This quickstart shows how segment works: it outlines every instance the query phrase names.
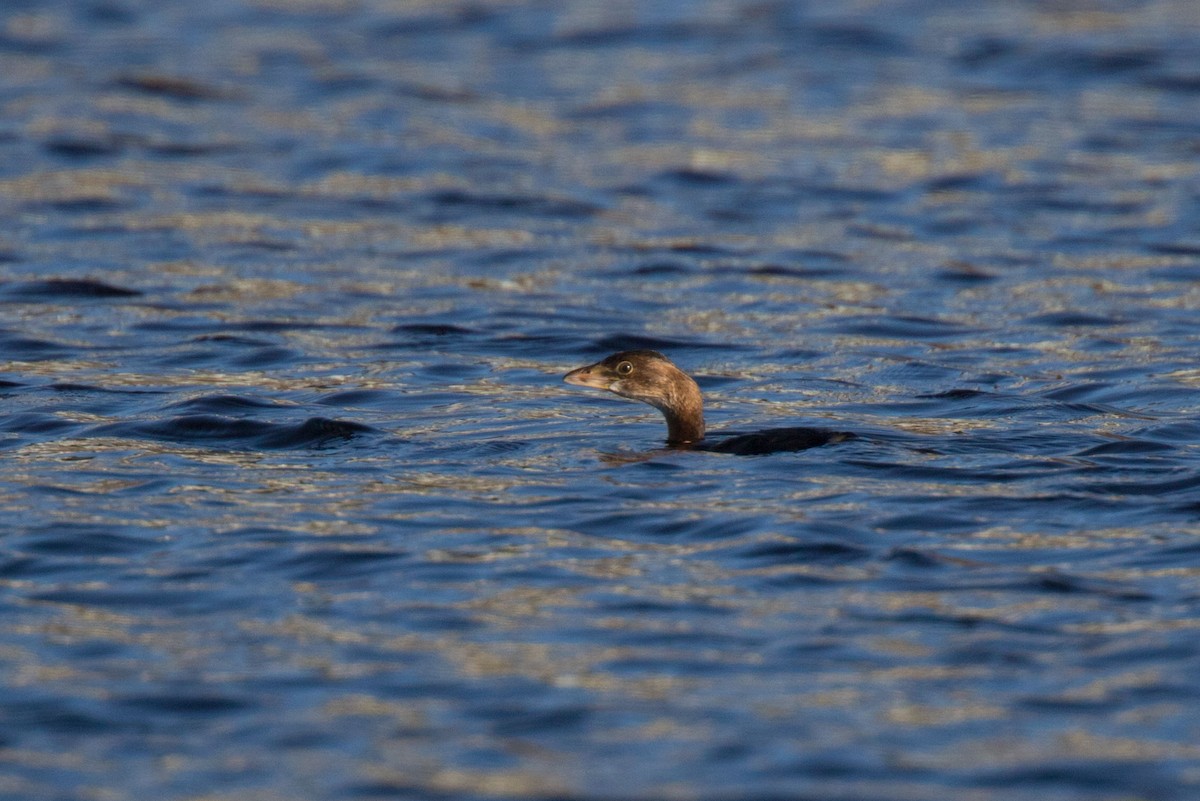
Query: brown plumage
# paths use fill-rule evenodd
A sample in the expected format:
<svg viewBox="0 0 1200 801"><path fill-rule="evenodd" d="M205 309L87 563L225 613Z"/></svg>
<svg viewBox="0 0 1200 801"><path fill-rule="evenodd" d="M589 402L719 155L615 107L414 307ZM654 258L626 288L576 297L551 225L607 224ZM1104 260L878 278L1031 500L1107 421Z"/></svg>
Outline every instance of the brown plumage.
<svg viewBox="0 0 1200 801"><path fill-rule="evenodd" d="M667 442L668 446L750 455L800 450L853 438L852 433L806 428L781 428L746 434L731 436L714 443L703 441L706 434L701 391L695 381L659 352L648 350L633 350L616 353L599 362L569 372L564 378L565 383L610 391L620 396L643 402L658 408L663 414L667 424Z"/></svg>

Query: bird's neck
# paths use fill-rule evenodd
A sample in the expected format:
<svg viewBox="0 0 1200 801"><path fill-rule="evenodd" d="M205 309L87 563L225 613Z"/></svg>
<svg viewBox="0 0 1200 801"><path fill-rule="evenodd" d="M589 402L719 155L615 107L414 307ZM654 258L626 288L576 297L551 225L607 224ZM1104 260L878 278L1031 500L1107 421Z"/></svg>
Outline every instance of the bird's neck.
<svg viewBox="0 0 1200 801"><path fill-rule="evenodd" d="M699 442L705 435L705 428L702 397L699 387L691 377L680 372L664 404L660 408L664 415L668 428L667 444L676 445Z"/></svg>

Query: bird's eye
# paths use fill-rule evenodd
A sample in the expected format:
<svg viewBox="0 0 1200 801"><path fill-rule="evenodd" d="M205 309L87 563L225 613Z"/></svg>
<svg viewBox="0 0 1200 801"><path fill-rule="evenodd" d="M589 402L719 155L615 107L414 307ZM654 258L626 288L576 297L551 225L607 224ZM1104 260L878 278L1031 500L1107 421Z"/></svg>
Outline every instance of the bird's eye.
<svg viewBox="0 0 1200 801"><path fill-rule="evenodd" d="M616 366L616 371L619 375L626 376L630 374L633 370L633 366L631 362L627 361L623 361Z"/></svg>

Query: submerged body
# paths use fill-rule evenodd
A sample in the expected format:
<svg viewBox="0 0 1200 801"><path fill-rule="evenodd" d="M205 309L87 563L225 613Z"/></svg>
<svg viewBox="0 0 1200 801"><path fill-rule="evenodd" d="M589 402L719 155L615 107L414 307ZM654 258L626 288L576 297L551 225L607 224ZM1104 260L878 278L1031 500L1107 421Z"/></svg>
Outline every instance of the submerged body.
<svg viewBox="0 0 1200 801"><path fill-rule="evenodd" d="M778 428L731 436L715 441L706 441L702 393L695 381L658 352L649 350L634 350L616 353L597 363L571 371L563 378L566 383L610 391L620 396L647 403L662 411L668 427L667 444L672 447L751 455L802 450L854 438L852 433L809 428Z"/></svg>

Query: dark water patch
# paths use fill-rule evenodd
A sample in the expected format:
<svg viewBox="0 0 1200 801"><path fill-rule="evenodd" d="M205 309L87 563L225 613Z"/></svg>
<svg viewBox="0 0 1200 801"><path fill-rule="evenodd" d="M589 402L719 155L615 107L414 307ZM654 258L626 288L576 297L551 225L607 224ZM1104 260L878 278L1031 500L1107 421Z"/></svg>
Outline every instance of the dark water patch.
<svg viewBox="0 0 1200 801"><path fill-rule="evenodd" d="M465 86L449 86L426 82L400 81L393 84L393 91L402 96L410 97L414 99L439 103L452 103L457 104L474 102L481 96Z"/></svg>
<svg viewBox="0 0 1200 801"><path fill-rule="evenodd" d="M1143 85L1153 88L1171 92L1190 94L1200 93L1200 73L1171 69L1167 69L1145 76L1142 80Z"/></svg>
<svg viewBox="0 0 1200 801"><path fill-rule="evenodd" d="M1163 542L1148 540L1125 558L1131 566L1148 568L1165 567L1171 569L1200 564L1200 539L1190 535L1183 535ZM1200 511L1200 499L1194 506L1194 511Z"/></svg>
<svg viewBox="0 0 1200 801"><path fill-rule="evenodd" d="M412 374L414 379L421 379L424 384L432 388L442 388L449 382L464 381L470 379L477 379L492 371L485 363L478 362L470 363L464 363L460 361L439 361L427 364ZM536 373L537 378L532 381L540 386L543 382L543 374Z"/></svg>
<svg viewBox="0 0 1200 801"><path fill-rule="evenodd" d="M773 257L785 262L798 262L808 265L818 264L831 267L836 266L853 264L854 256L838 251L825 249L805 248L795 248L776 251L772 253Z"/></svg>
<svg viewBox="0 0 1200 801"><path fill-rule="evenodd" d="M144 142L141 146L148 153L165 158L193 158L237 153L251 149L245 144L221 141L190 141L182 139L168 139Z"/></svg>
<svg viewBox="0 0 1200 801"><path fill-rule="evenodd" d="M214 343L216 347L201 347L177 348L162 354L155 362L164 366L196 368L206 366L231 370L235 368L250 371L278 368L283 365L295 366L311 360L297 351L274 345L255 342L248 338L228 336L196 340L201 343Z"/></svg>
<svg viewBox="0 0 1200 801"><path fill-rule="evenodd" d="M1131 47L1108 47L1098 44L1085 47L1060 44L1052 50L1033 46L1014 38L982 37L960 51L957 61L970 69L985 70L1005 84L1023 84L1030 86L1086 84L1095 81L1122 79L1145 72L1159 65L1165 53L1158 49ZM1141 80L1153 80L1152 73Z"/></svg>
<svg viewBox="0 0 1200 801"><path fill-rule="evenodd" d="M46 140L43 144L43 148L52 155L64 157L75 160L84 160L117 155L123 152L128 144L128 140L122 137L110 135L111 136L57 136Z"/></svg>
<svg viewBox="0 0 1200 801"><path fill-rule="evenodd" d="M774 278L790 278L800 280L807 280L828 278L845 275L846 270L841 267L814 267L794 266L782 264L764 264L740 268L740 270L751 276Z"/></svg>
<svg viewBox="0 0 1200 801"><path fill-rule="evenodd" d="M86 348L66 345L38 338L28 337L8 331L0 330L0 351L5 359L17 361L51 361L79 356Z"/></svg>
<svg viewBox="0 0 1200 801"><path fill-rule="evenodd" d="M13 552L0 553L0 578L17 580L34 576L42 576L55 572L44 557L34 557Z"/></svg>
<svg viewBox="0 0 1200 801"><path fill-rule="evenodd" d="M86 432L87 436L96 436L155 440L198 445L209 447L282 449L319 447L338 443L377 432L371 427L360 423L317 417L310 418L300 423L274 423L252 419L228 417L211 414L193 414L158 421L117 423L97 426Z"/></svg>
<svg viewBox="0 0 1200 801"><path fill-rule="evenodd" d="M770 254L771 258L756 264L752 263L744 267L749 274L770 277L774 276L804 280L814 280L834 278L843 278L861 273L862 269L850 255L830 250L812 249L784 249Z"/></svg>
<svg viewBox="0 0 1200 801"><path fill-rule="evenodd" d="M462 33L479 28L499 18L498 12L483 5L466 4L435 7L431 11L423 8L417 11L406 9L409 13L388 15L384 20L372 26L370 32L371 38L416 37ZM391 12L399 11L401 7L394 7Z"/></svg>
<svg viewBox="0 0 1200 801"><path fill-rule="evenodd" d="M1079 594L1096 595L1127 601L1154 601L1153 595L1140 589L1107 583L1054 571L1031 576L1026 580L1017 584L1015 588L1026 586L1039 593Z"/></svg>
<svg viewBox="0 0 1200 801"><path fill-rule="evenodd" d="M695 678L713 678L724 674L732 678L739 673L753 671L735 666L731 661L696 655L694 651L687 651L669 660L648 655L643 657L631 655L623 658L614 658L604 662L603 667L607 670L623 676L636 676L660 674L664 669L665 663L670 662L672 675Z"/></svg>
<svg viewBox="0 0 1200 801"><path fill-rule="evenodd" d="M892 363L877 372L879 382L896 383L907 386L942 386L960 381L962 370L921 359L892 356L887 360Z"/></svg>
<svg viewBox="0 0 1200 801"><path fill-rule="evenodd" d="M946 265L935 273L935 277L942 281L963 284L981 284L997 280L998 276L993 272L973 264L965 262L953 262Z"/></svg>
<svg viewBox="0 0 1200 801"><path fill-rule="evenodd" d="M724 255L733 255L737 252L733 249L711 242L696 240L689 241L679 241L671 243L667 248L668 252L712 257Z"/></svg>
<svg viewBox="0 0 1200 801"><path fill-rule="evenodd" d="M1120 757L1111 755L1103 759L1068 758L1037 760L1035 764L1001 770L978 769L972 772L970 784L982 787L1009 788L1019 787L1040 797L1054 797L1059 793L1071 793L1062 798L1082 798L1078 793L1087 791L1106 794L1121 793L1133 798L1185 799L1188 795L1179 793L1180 786L1170 777L1173 772L1159 762L1143 762L1132 756ZM1084 712L1093 711L1098 715L1111 714L1113 703L1107 700L1092 701L1075 698L1063 698L1057 703L1048 700L1044 703L1029 702L1025 705L1032 711Z"/></svg>
<svg viewBox="0 0 1200 801"><path fill-rule="evenodd" d="M928 181L923 186L924 190L931 193L944 192L958 192L985 189L995 181L995 176L989 173L961 173L957 174L943 175Z"/></svg>
<svg viewBox="0 0 1200 801"><path fill-rule="evenodd" d="M532 444L526 441L508 440L488 440L483 442L477 443L464 450L464 452L484 456L502 456L521 452L530 448Z"/></svg>
<svg viewBox="0 0 1200 801"><path fill-rule="evenodd" d="M1081 382L1072 385L1050 389L1038 393L1039 397L1062 404L1068 408L1105 414L1119 414L1129 416L1142 416L1112 407L1103 401L1144 398L1142 390L1133 386L1103 382Z"/></svg>
<svg viewBox="0 0 1200 801"><path fill-rule="evenodd" d="M280 571L292 579L312 581L331 580L362 577L396 570L395 562L405 556L404 552L372 549L341 547L304 548L278 561Z"/></svg>
<svg viewBox="0 0 1200 801"><path fill-rule="evenodd" d="M118 721L110 720L104 708L94 709L91 703L60 696L51 698L37 697L16 697L0 702L0 714L13 726L19 726L25 730L74 735L78 733L97 735L136 728Z"/></svg>
<svg viewBox="0 0 1200 801"><path fill-rule="evenodd" d="M471 248L469 254L464 254L460 261L465 264L476 264L489 272L494 268L518 267L527 270L553 256L549 250L525 248ZM481 279L478 284L485 284Z"/></svg>
<svg viewBox="0 0 1200 801"><path fill-rule="evenodd" d="M656 178L685 186L700 187L723 187L741 182L738 177L730 173L692 168L678 168L660 173Z"/></svg>
<svg viewBox="0 0 1200 801"><path fill-rule="evenodd" d="M921 229L932 237L938 238L960 236L966 236L984 227L984 222L959 214L935 214L924 221Z"/></svg>
<svg viewBox="0 0 1200 801"><path fill-rule="evenodd" d="M1059 192L1046 195L1035 195L1024 198L1023 203L1050 211L1062 211L1076 213L1122 215L1136 214L1145 208L1146 203L1142 201L1115 201L1092 197L1076 197L1062 196ZM1099 242L1103 241L1075 236L1074 241L1089 242ZM1059 241L1072 241L1066 238Z"/></svg>
<svg viewBox="0 0 1200 801"><path fill-rule="evenodd" d="M701 519L678 516L647 510L643 512L626 511L608 512L577 521L576 528L581 532L602 537L699 541L722 539L753 533L765 524L761 520L720 515ZM649 463L644 463L638 466L645 467Z"/></svg>
<svg viewBox="0 0 1200 801"><path fill-rule="evenodd" d="M1154 424L1125 433L1131 437L1152 439L1176 446L1189 444L1193 445L1200 444L1200 420L1182 419Z"/></svg>
<svg viewBox="0 0 1200 801"><path fill-rule="evenodd" d="M295 243L276 238L257 237L238 240L225 246L232 252L251 251L263 251L271 253L285 253L299 250L299 245Z"/></svg>
<svg viewBox="0 0 1200 801"><path fill-rule="evenodd" d="M697 273L697 268L692 265L677 261L655 260L635 266L631 272L635 275L648 278L672 278L678 276L689 275Z"/></svg>
<svg viewBox="0 0 1200 801"><path fill-rule="evenodd" d="M149 695L133 695L115 698L116 705L137 710L171 715L200 716L211 716L243 711L258 706L257 701L220 694L197 694L190 688L180 690L171 694Z"/></svg>
<svg viewBox="0 0 1200 801"><path fill-rule="evenodd" d="M1155 497L1193 491L1200 487L1200 472L1179 478L1164 480L1097 481L1086 485L1087 491L1097 495L1126 496L1146 496Z"/></svg>
<svg viewBox="0 0 1200 801"><path fill-rule="evenodd" d="M528 333L520 333L489 337L484 340L471 340L469 345L465 342L459 344L454 352L454 358L492 360L502 356L510 356L520 358L576 358L596 355L595 351L588 347L587 342L573 337L564 337L560 329L542 328L530 325L525 327ZM403 353L412 353L413 343L402 341L379 346L389 350L396 349ZM429 367L424 368L422 372L432 375L447 368L434 366L434 372L429 372ZM440 350L436 353L439 360L446 357L445 352ZM420 344L430 346L436 345L437 341L433 341Z"/></svg>
<svg viewBox="0 0 1200 801"><path fill-rule="evenodd" d="M65 588L31 593L27 596L30 600L48 603L72 605L76 606L133 610L139 609L163 611L170 610L175 613L194 612L225 608L234 604L233 600L216 598L200 590L174 590L161 587L142 590L123 588L87 586L78 588Z"/></svg>
<svg viewBox="0 0 1200 801"><path fill-rule="evenodd" d="M901 546L889 549L881 557L883 561L897 568L923 570L942 569L953 565L958 566L963 565L963 560L951 560L934 552L912 547Z"/></svg>
<svg viewBox="0 0 1200 801"><path fill-rule="evenodd" d="M870 549L848 543L832 541L806 542L797 540L757 542L734 549L730 553L737 558L764 564L820 563L827 564L849 564L859 562L872 556Z"/></svg>
<svg viewBox="0 0 1200 801"><path fill-rule="evenodd" d="M897 515L879 519L875 525L880 529L886 531L917 531L949 533L953 532L968 533L978 528L978 519L973 516L965 516L943 513L922 512Z"/></svg>
<svg viewBox="0 0 1200 801"><path fill-rule="evenodd" d="M832 22L823 22L806 25L804 31L805 37L818 47L849 51L857 54L892 55L902 54L909 49L904 39L895 33L889 33L876 26L850 23Z"/></svg>
<svg viewBox="0 0 1200 801"><path fill-rule="evenodd" d="M952 608L940 609L927 609L914 608L890 613L878 613L863 609L857 609L846 612L847 617L854 620L871 623L885 623L891 625L918 625L933 630L949 628L961 630L979 630L1030 633L1047 633L1047 627L1020 621L1013 621L991 615L986 611L956 611Z"/></svg>
<svg viewBox="0 0 1200 801"><path fill-rule="evenodd" d="M659 47L674 46L712 37L725 28L721 26L705 25L693 22L665 22L661 21L630 25L623 24L564 31L547 40L531 40L523 38L513 44L522 50L536 47L540 45L568 49L623 48L636 46Z"/></svg>
<svg viewBox="0 0 1200 801"><path fill-rule="evenodd" d="M78 428L80 424L56 415L33 411L23 411L0 416L0 431L15 433L47 435L54 434L60 434Z"/></svg>
<svg viewBox="0 0 1200 801"><path fill-rule="evenodd" d="M223 536L237 542L250 542L270 546L285 545L296 539L295 533L287 529L279 527L251 525L237 528L226 532Z"/></svg>
<svg viewBox="0 0 1200 801"><path fill-rule="evenodd" d="M336 392L319 398L315 401L321 405L351 408L386 406L395 401L395 393L387 390L375 390L359 389Z"/></svg>
<svg viewBox="0 0 1200 801"><path fill-rule="evenodd" d="M196 343L214 343L245 347L269 347L273 345L270 340L245 336L221 333L211 333L207 334L201 334L191 337L189 341Z"/></svg>
<svg viewBox="0 0 1200 801"><path fill-rule="evenodd" d="M597 214L603 209L594 204L574 199L534 196L474 193L462 190L443 190L429 195L427 199L435 208L431 215L439 219L459 219L465 214L488 213L505 213L546 218L585 219Z"/></svg>
<svg viewBox="0 0 1200 801"><path fill-rule="evenodd" d="M967 485L987 483L1002 484L1011 484L1030 480L1029 472L1044 470L1046 466L1022 462L1009 465L992 464L985 467L972 467L948 465L916 464L905 462L849 458L842 460L845 465L863 469L869 473L883 473L911 481L926 481L956 485ZM954 452L948 440L936 442L938 452L943 453ZM995 506L990 510L995 513L1000 499L992 497L988 501ZM918 515L913 518L919 529L924 516ZM959 447L958 450L975 450L969 443ZM1059 472L1070 469L1066 465L1058 467ZM1019 452L1022 448L1018 445L1008 446Z"/></svg>
<svg viewBox="0 0 1200 801"><path fill-rule="evenodd" d="M132 208L134 204L126 199L102 196L94 197L80 197L57 200L36 200L25 203L24 207L32 211L40 209L75 214L95 214L120 211ZM97 229L91 229L90 234L97 235L101 232Z"/></svg>
<svg viewBox="0 0 1200 801"><path fill-rule="evenodd" d="M207 332L220 327L219 323L208 317L195 313L198 308L216 308L218 304L190 304L175 306L163 304L162 308L172 315L165 319L156 319L131 322L128 327L129 331L155 336L165 334L175 337L186 334L192 335L193 341L200 341L202 337L213 335L195 332Z"/></svg>
<svg viewBox="0 0 1200 801"><path fill-rule="evenodd" d="M449 323L440 323L425 322L421 323L406 323L396 325L391 329L391 333L408 335L416 339L437 338L454 338L474 335L481 333L474 329Z"/></svg>
<svg viewBox="0 0 1200 801"><path fill-rule="evenodd" d="M742 254L741 249L709 239L697 236L680 238L665 242L651 242L612 246L607 249L614 253L631 254L638 258L656 258L671 259L677 254L702 257L735 257Z"/></svg>
<svg viewBox="0 0 1200 801"><path fill-rule="evenodd" d="M310 320L297 319L289 320L265 319L254 319L237 322L228 322L223 324L224 328L231 330L266 332L311 331L325 330L348 331L360 330L363 326L351 323L328 323Z"/></svg>
<svg viewBox="0 0 1200 801"><path fill-rule="evenodd" d="M40 33L19 33L10 26L8 30L0 33L0 51L7 51L21 55L33 55L48 56L59 55L67 45L67 40L53 35L48 30Z"/></svg>
<svg viewBox="0 0 1200 801"><path fill-rule="evenodd" d="M151 537L139 537L120 532L118 528L108 528L92 525L72 523L59 523L52 526L33 528L20 540L21 550L32 553L51 555L75 555L92 557L129 555L164 546Z"/></svg>
<svg viewBox="0 0 1200 801"><path fill-rule="evenodd" d="M1093 383L1083 383L1042 391L1041 396L1050 400L1074 403L1098 395L1102 395L1111 389L1110 385Z"/></svg>
<svg viewBox="0 0 1200 801"><path fill-rule="evenodd" d="M464 611L445 606L431 605L424 608L408 610L414 631L426 633L449 634L462 634L486 629L486 625L468 613ZM411 575L419 579L448 580L461 580L470 581L471 571L467 570L447 571L430 571L428 564L413 566L419 568L419 573L409 574L410 565L405 566L406 576ZM410 685L398 694L419 696L424 690L456 692L458 687L449 687L444 683L428 682L427 686L414 687Z"/></svg>
<svg viewBox="0 0 1200 801"><path fill-rule="evenodd" d="M678 119L687 113L686 107L681 104L647 99L591 102L574 107L562 115L567 119L579 122L588 122L598 120L620 122L628 122L658 115ZM643 195L650 193L649 184L623 187L619 190L622 194Z"/></svg>
<svg viewBox="0 0 1200 801"><path fill-rule="evenodd" d="M1074 79L1123 76L1128 73L1141 71L1149 67L1157 65L1164 56L1162 50L1145 48L1110 48L1100 46L1093 48L1082 49L1070 48L1056 48L1053 53L1040 54L1029 65L1039 74L1060 74Z"/></svg>
<svg viewBox="0 0 1200 801"><path fill-rule="evenodd" d="M286 348L275 346L256 349L228 358L228 365L250 369L256 369L285 364L294 364L303 360L302 355L296 351Z"/></svg>
<svg viewBox="0 0 1200 801"><path fill-rule="evenodd" d="M482 705L475 713L476 717L487 722L495 732L504 736L533 736L539 734L554 736L568 733L581 727L596 711L590 707L571 703L559 703L542 700L526 704L516 704L509 702L494 702Z"/></svg>
<svg viewBox="0 0 1200 801"><path fill-rule="evenodd" d="M456 801L463 796L460 792L453 790L440 790L417 779L409 780L398 778L357 779L335 788L336 797L352 799L385 799L385 801L420 801L424 799L431 801ZM498 801L499 797L473 793L473 801Z"/></svg>
<svg viewBox="0 0 1200 801"><path fill-rule="evenodd" d="M853 584L860 580L857 576L834 565L820 565L807 568L793 565L791 570L777 569L756 578L755 586L766 592L780 590L797 591L816 590Z"/></svg>
<svg viewBox="0 0 1200 801"><path fill-rule="evenodd" d="M70 382L57 382L37 388L39 389L60 394L83 394L102 393L131 392L128 390L116 390L89 384Z"/></svg>
<svg viewBox="0 0 1200 801"><path fill-rule="evenodd" d="M59 278L5 283L0 285L0 300L8 300L26 302L53 302L63 300L73 301L93 299L119 299L143 296L142 292L96 280L66 279Z"/></svg>
<svg viewBox="0 0 1200 801"><path fill-rule="evenodd" d="M771 360L775 362L789 363L798 365L816 360L826 355L823 351L798 348L786 348L770 353ZM847 388L853 386L847 382L835 381L828 379L810 379L817 381L830 381L841 388Z"/></svg>
<svg viewBox="0 0 1200 801"><path fill-rule="evenodd" d="M1172 255L1200 257L1200 244L1194 244L1186 242L1161 242L1148 244L1146 249L1152 252L1167 255ZM1184 265L1178 265L1160 271L1156 271L1154 275L1165 277L1181 272Z"/></svg>
<svg viewBox="0 0 1200 801"><path fill-rule="evenodd" d="M973 331L957 323L933 318L909 316L862 317L847 317L835 324L833 329L839 333L885 339L942 339L963 336Z"/></svg>
<svg viewBox="0 0 1200 801"><path fill-rule="evenodd" d="M1081 457L1091 457L1109 455L1128 455L1140 457L1149 454L1160 454L1175 451L1175 446L1164 443L1132 439L1122 439L1117 441L1103 443L1085 449L1074 455Z"/></svg>
<svg viewBox="0 0 1200 801"><path fill-rule="evenodd" d="M1115 641L1105 646L1091 648L1085 663L1090 670L1106 671L1126 665L1135 666L1151 663L1181 664L1196 658L1198 649L1195 643L1183 639L1172 641ZM1183 697L1197 697L1194 689L1175 681L1169 682L1159 680L1131 688L1127 695L1146 698L1153 695Z"/></svg>
<svg viewBox="0 0 1200 801"><path fill-rule="evenodd" d="M716 349L741 350L740 346L724 343L664 338L647 335L621 333L608 335L596 340L592 344L592 352L604 351L606 356L609 351L648 349L665 352L689 350Z"/></svg>
<svg viewBox="0 0 1200 801"><path fill-rule="evenodd" d="M169 404L166 408L183 410L200 415L231 415L241 413L254 413L261 410L278 408L281 406L275 402L254 398L224 394L195 397Z"/></svg>
<svg viewBox="0 0 1200 801"><path fill-rule="evenodd" d="M993 65L997 62L1008 58L1018 52L1020 46L1018 42L1010 38L1002 38L994 36L985 36L974 39L970 39L963 43L955 57L958 63L969 68L981 68Z"/></svg>
<svg viewBox="0 0 1200 801"><path fill-rule="evenodd" d="M859 224L855 223L847 226L848 233L869 240L876 240L885 242L898 243L912 242L918 238L917 234L912 228L888 224Z"/></svg>
<svg viewBox="0 0 1200 801"><path fill-rule="evenodd" d="M693 373L693 377L702 390L708 391L733 385L739 385L747 383L746 379L733 375L713 375ZM723 435L727 432L723 429L714 429L709 432L712 436Z"/></svg>
<svg viewBox="0 0 1200 801"><path fill-rule="evenodd" d="M134 90L148 95L187 102L231 100L238 97L242 92L217 86L186 77L150 72L133 72L119 76L114 83L119 88Z"/></svg>
<svg viewBox="0 0 1200 801"><path fill-rule="evenodd" d="M1128 132L1108 133L1090 135L1083 139L1080 144L1082 149L1092 153L1118 153L1127 152L1133 145L1135 137Z"/></svg>
<svg viewBox="0 0 1200 801"><path fill-rule="evenodd" d="M207 183L190 186L189 192L197 198L236 199L247 199L273 202L277 204L294 199L294 193L286 188L278 188L270 186L247 186L239 185L235 187L222 184Z"/></svg>
<svg viewBox="0 0 1200 801"><path fill-rule="evenodd" d="M931 416L971 418L1000 418L1013 415L1022 415L1028 418L1035 416L1041 418L1050 417L1061 420L1073 419L1080 416L1108 416L1141 419L1150 419L1141 414L1101 402L1073 400L1073 397L1091 397L1104 393L1092 388L1061 388L1041 393L1033 397L1008 393L965 388L958 388L941 393L916 395L913 399L935 401L931 403L896 403L890 405L898 411L907 408ZM971 444L980 445L979 439L974 439ZM1019 438L1012 438L1012 442L1018 442Z"/></svg>
<svg viewBox="0 0 1200 801"><path fill-rule="evenodd" d="M758 653L764 646L764 638L714 631L704 626L689 630L664 631L660 630L620 632L612 636L613 644L626 648L708 648L728 653ZM695 613L699 619L728 617L730 611L704 604L687 605L682 607L651 603L646 609L637 604L601 605L600 609L606 613L624 616L635 615L649 619L658 617L666 618L683 613ZM617 671L645 669L653 659L635 661L615 659L606 664ZM721 660L714 660L709 666L719 671L742 672L728 664L720 664Z"/></svg>
<svg viewBox="0 0 1200 801"><path fill-rule="evenodd" d="M896 196L895 192L867 187L797 182L794 189L804 197L815 198L825 202L861 204L874 204L893 200ZM911 238L906 234L888 233L886 229L871 225L858 224L849 226L855 231L869 237L889 239L900 238Z"/></svg>
<svg viewBox="0 0 1200 801"><path fill-rule="evenodd" d="M328 97L336 95L350 95L365 96L380 89L385 83L378 78L364 73L339 73L325 75L314 82L314 89L319 86L319 94L324 97ZM406 95L419 98L419 94L407 92L408 84L395 84L395 92Z"/></svg>

